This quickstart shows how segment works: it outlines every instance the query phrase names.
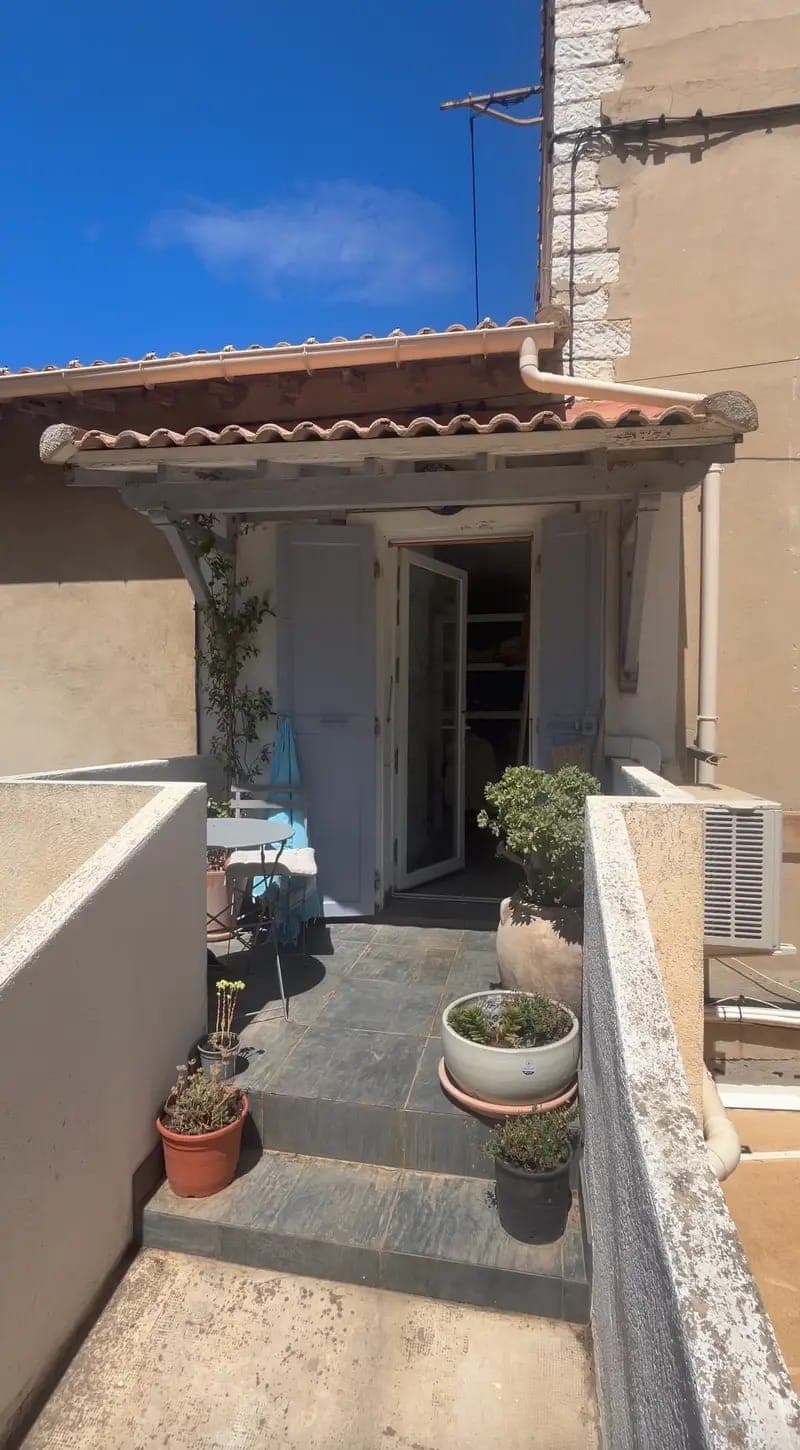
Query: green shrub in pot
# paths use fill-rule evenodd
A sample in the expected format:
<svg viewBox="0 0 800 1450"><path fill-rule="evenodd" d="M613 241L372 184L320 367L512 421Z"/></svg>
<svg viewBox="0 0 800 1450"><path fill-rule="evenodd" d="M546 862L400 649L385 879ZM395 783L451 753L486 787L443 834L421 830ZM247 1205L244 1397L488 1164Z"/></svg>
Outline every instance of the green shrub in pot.
<svg viewBox="0 0 800 1450"><path fill-rule="evenodd" d="M569 1175L573 1151L571 1128L575 1115L574 1110L556 1110L509 1118L494 1129L487 1144L487 1151L494 1158L497 1207L501 1225L514 1238L527 1243L547 1243L556 1241L564 1232L571 1202Z"/></svg>
<svg viewBox="0 0 800 1450"><path fill-rule="evenodd" d="M525 886L518 895L532 906L552 908L572 905L580 900L583 878L584 810L587 797L599 792L599 782L591 775L575 766L565 766L554 774L529 766L510 766L498 781L488 783L485 788L487 808L478 815L478 824L492 833L511 856L521 860L525 874Z"/></svg>
<svg viewBox="0 0 800 1450"><path fill-rule="evenodd" d="M516 892L501 903L497 942L500 982L505 989L542 993L565 1003L576 1013L580 1014L582 969L582 908L585 799L600 790L596 778L575 766L566 766L553 774L528 766L507 767L500 779L485 786L486 807L477 820L499 840L500 849L521 865L525 877Z"/></svg>

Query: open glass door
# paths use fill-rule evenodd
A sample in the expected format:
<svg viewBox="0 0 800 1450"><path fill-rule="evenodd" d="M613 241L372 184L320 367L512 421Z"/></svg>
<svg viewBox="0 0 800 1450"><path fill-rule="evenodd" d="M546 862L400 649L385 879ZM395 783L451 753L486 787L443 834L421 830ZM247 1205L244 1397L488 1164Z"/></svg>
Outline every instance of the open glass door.
<svg viewBox="0 0 800 1450"><path fill-rule="evenodd" d="M398 840L396 886L404 890L464 868L464 735L467 572L404 549L400 552L398 798Z"/></svg>

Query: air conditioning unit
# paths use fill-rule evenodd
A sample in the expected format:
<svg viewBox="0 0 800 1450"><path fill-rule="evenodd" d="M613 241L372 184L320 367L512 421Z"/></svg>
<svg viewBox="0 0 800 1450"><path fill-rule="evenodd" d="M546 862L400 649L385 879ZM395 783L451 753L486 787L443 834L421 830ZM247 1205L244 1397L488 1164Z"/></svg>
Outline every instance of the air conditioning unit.
<svg viewBox="0 0 800 1450"><path fill-rule="evenodd" d="M705 877L704 934L706 950L714 954L733 951L760 953L777 952L781 947L780 898L782 858L782 812L779 803L759 799L725 787L684 787L689 794L701 801L704 809L704 855Z"/></svg>

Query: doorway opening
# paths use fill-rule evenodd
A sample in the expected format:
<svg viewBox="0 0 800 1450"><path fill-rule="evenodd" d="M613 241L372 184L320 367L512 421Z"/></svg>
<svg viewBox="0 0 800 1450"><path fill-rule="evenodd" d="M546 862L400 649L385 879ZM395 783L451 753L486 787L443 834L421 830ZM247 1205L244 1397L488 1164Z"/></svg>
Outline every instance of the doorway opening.
<svg viewBox="0 0 800 1450"><path fill-rule="evenodd" d="M496 855L496 839L477 825L486 783L497 779L508 765L529 763L534 695L532 540L524 538L434 544L400 550L398 629L399 700L396 819L396 894L495 902L517 886L520 872L514 864Z"/></svg>

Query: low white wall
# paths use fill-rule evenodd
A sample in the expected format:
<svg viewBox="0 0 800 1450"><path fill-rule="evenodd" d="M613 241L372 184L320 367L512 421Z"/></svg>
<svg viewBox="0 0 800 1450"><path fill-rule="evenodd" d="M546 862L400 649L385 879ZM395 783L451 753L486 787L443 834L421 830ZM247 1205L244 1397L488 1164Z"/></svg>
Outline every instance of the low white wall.
<svg viewBox="0 0 800 1450"><path fill-rule="evenodd" d="M132 1238L132 1175L155 1145L154 1116L180 1062L203 1025L206 1007L204 790L201 786L140 787L141 806L120 829L109 825L108 839L22 921L4 941L0 971L0 1285L0 1442L20 1409L46 1376ZM74 796L76 816L93 808L88 796L116 788L75 783L61 787ZM31 781L21 808L35 824L49 792ZM6 886L8 852L0 860L0 896ZM135 786L120 785L128 800Z"/></svg>
<svg viewBox="0 0 800 1450"><path fill-rule="evenodd" d="M626 826L624 804L598 796L587 803L583 1028L581 1094L584 1140L582 1171L590 1239L593 1282L591 1319L603 1442L614 1450L730 1450L787 1450L798 1445L800 1410L769 1319L763 1309L720 1188L709 1167L699 1123L691 1105Z"/></svg>
<svg viewBox="0 0 800 1450"><path fill-rule="evenodd" d="M612 794L618 796L640 796L652 798L669 803L691 803L694 799L690 794L649 769L631 760L615 758L610 761Z"/></svg>
<svg viewBox="0 0 800 1450"><path fill-rule="evenodd" d="M55 771L37 772L12 778L16 780L87 781L113 783L126 780L140 783L157 782L204 782L212 795L224 792L224 773L218 761L209 754L190 754L186 755L97 765L88 765Z"/></svg>
<svg viewBox="0 0 800 1450"><path fill-rule="evenodd" d="M71 785L45 779L32 784L8 780L0 782L0 840L4 844L0 864L0 941L96 851L119 828L143 805L155 789L95 786L90 793L84 792L79 802Z"/></svg>

